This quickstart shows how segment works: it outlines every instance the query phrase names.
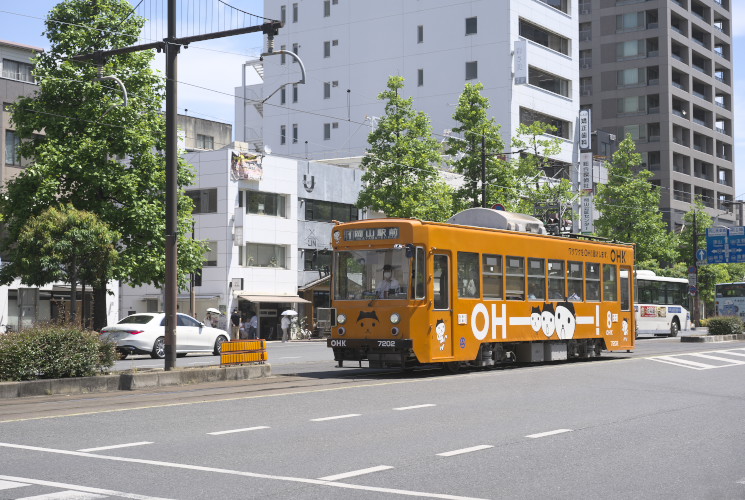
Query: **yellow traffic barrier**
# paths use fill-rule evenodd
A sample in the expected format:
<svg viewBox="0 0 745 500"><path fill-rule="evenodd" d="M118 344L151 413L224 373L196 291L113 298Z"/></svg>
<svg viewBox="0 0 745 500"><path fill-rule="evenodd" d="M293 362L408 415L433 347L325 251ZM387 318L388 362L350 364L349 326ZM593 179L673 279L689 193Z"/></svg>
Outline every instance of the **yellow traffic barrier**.
<svg viewBox="0 0 745 500"><path fill-rule="evenodd" d="M268 354L266 351L266 340L258 339L260 340L240 340L224 342L222 346L221 361L221 365L229 364L252 363L263 363L268 360Z"/></svg>

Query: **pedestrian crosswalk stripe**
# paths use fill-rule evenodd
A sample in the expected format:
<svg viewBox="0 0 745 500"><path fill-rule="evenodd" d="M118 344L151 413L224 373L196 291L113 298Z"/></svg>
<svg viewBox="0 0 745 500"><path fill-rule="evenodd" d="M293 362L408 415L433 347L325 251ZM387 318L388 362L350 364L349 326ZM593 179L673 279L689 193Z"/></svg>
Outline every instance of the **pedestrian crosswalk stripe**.
<svg viewBox="0 0 745 500"><path fill-rule="evenodd" d="M0 490L4 490L21 487L26 486L29 484L25 483L16 482L14 481L0 480Z"/></svg>
<svg viewBox="0 0 745 500"><path fill-rule="evenodd" d="M52 493L33 496L20 498L16 500L89 500L106 498L108 497L92 493L88 493L71 490L61 491Z"/></svg>
<svg viewBox="0 0 745 500"><path fill-rule="evenodd" d="M696 370L705 370L735 366L745 365L745 361L740 359L734 358L728 356L745 357L745 348L739 348L737 349L732 349L702 352L660 356L655 356L646 358L650 360ZM711 363L703 362L710 359ZM695 358L695 361L689 358Z"/></svg>

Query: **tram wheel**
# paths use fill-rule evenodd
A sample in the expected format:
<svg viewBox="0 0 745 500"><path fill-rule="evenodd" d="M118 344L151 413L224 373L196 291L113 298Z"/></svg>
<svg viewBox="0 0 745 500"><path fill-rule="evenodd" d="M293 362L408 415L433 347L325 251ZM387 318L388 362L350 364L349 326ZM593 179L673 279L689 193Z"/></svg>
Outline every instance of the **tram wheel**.
<svg viewBox="0 0 745 500"><path fill-rule="evenodd" d="M446 363L442 363L442 369L449 373L454 374L459 372L461 366L460 362L444 362Z"/></svg>

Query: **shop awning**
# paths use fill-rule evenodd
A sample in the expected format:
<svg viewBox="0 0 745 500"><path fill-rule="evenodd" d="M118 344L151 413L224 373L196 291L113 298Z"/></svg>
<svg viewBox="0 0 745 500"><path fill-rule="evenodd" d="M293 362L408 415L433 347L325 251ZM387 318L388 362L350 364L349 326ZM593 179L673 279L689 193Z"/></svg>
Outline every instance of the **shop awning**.
<svg viewBox="0 0 745 500"><path fill-rule="evenodd" d="M309 303L311 302L296 295L289 296L277 295L262 295L250 294L239 291L234 294L240 298L253 302L274 303Z"/></svg>

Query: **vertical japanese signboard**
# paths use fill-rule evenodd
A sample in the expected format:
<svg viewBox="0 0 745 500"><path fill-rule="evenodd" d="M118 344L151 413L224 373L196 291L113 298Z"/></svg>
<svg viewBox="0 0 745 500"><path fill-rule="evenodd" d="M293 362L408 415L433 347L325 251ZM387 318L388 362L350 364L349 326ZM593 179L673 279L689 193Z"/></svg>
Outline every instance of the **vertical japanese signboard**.
<svg viewBox="0 0 745 500"><path fill-rule="evenodd" d="M521 39L514 42L514 64L515 84L526 84L528 80L527 44L527 39Z"/></svg>
<svg viewBox="0 0 745 500"><path fill-rule="evenodd" d="M587 234L594 232L594 221L593 217L594 207L594 201L592 196L586 195L581 197L581 229L582 233Z"/></svg>
<svg viewBox="0 0 745 500"><path fill-rule="evenodd" d="M586 192L593 192L593 176L592 153L587 152L579 154L580 162L580 170L579 168L580 176L580 190Z"/></svg>
<svg viewBox="0 0 745 500"><path fill-rule="evenodd" d="M591 111L588 109L582 109L579 114L579 146L581 150L590 149L591 145Z"/></svg>

